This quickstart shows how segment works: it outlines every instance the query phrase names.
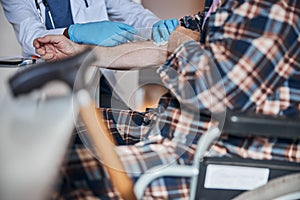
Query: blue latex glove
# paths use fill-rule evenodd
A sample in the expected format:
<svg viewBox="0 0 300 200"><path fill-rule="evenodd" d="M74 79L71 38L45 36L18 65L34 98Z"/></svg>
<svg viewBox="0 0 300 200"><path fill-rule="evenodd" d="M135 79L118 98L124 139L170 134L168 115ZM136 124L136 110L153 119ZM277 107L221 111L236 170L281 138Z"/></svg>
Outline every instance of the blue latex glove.
<svg viewBox="0 0 300 200"><path fill-rule="evenodd" d="M153 25L152 32L152 36L153 40L157 43L159 43L163 41L168 41L169 37L171 34L179 24L178 20L176 19L171 19L167 20L161 20L157 22Z"/></svg>
<svg viewBox="0 0 300 200"><path fill-rule="evenodd" d="M69 27L68 32L71 41L82 44L87 44L103 46L114 46L131 41L134 39L133 35L137 33L136 29L134 27L127 25L123 23L108 21L102 21L98 22L94 22L82 24L74 24Z"/></svg>

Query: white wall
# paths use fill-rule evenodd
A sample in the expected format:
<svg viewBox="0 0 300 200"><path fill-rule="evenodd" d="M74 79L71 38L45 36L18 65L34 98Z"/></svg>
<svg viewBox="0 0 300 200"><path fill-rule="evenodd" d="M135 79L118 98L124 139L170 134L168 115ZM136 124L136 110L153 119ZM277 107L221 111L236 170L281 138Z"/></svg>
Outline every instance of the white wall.
<svg viewBox="0 0 300 200"><path fill-rule="evenodd" d="M4 15L2 6L0 4L0 56L16 56L14 55L21 56L22 54L22 49L17 40L13 29L9 22L6 19Z"/></svg>
<svg viewBox="0 0 300 200"><path fill-rule="evenodd" d="M173 18L180 18L186 15L196 14L197 13L201 10L202 6L202 1L204 0L142 0L142 4L147 8L153 12L159 17L164 19Z"/></svg>

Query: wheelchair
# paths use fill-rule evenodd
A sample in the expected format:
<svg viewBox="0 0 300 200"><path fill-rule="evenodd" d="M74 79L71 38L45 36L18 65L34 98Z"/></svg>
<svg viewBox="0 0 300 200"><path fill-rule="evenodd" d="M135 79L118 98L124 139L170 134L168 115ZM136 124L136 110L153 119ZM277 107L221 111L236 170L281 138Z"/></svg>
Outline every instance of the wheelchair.
<svg viewBox="0 0 300 200"><path fill-rule="evenodd" d="M187 177L191 179L190 192L190 199L199 199L203 200L208 199L294 199L300 199L300 164L286 161L244 159L235 157L213 157L205 156L210 147L223 132L236 136L257 136L278 137L292 139L299 139L300 121L299 114L295 117L287 117L269 116L251 113L240 113L227 111L224 125L221 132L219 127L215 127L207 132L199 141L197 145L197 149L191 166L174 165L170 166L157 166L161 170L151 169L140 177L136 184L134 189L138 199L142 199L143 193L149 183L160 177ZM258 175L258 178L253 177Z"/></svg>
<svg viewBox="0 0 300 200"><path fill-rule="evenodd" d="M282 197L286 199L300 199L300 164L281 161L274 161L254 160L237 158L205 157L206 153L223 131L234 135L241 134L247 135L250 133L256 135L285 137L286 138L300 139L300 121L299 114L294 118L283 117L263 116L255 114L235 113L227 112L224 127L215 127L211 129L199 140L192 165L187 166L181 165L173 165L164 167L159 166L149 170L138 179L132 192L133 186L126 174L122 171L123 167L118 159L111 159L116 155L109 143L109 136L102 123L100 131L105 134L100 138L93 135L93 131L100 132L95 125L102 120L92 119L91 121L87 116L93 114L93 105L85 88L83 75L87 67L94 59L88 52L87 52L73 58L55 63L47 63L39 64L31 68L26 69L15 75L11 78L9 83L12 94L16 97L22 94L26 94L42 86L52 80L60 80L66 83L73 91L73 93L79 104L79 112L90 131L92 140L99 149L100 157L104 154L117 165L113 171L108 172L114 184L120 193L125 192L124 199L143 199L143 193L148 184L156 178L165 176L172 177L184 177L191 178L190 193L190 199L272 199ZM258 180L250 176L245 176L245 173L260 175ZM222 177L216 175L224 175L229 180L222 179ZM232 188L227 186L232 184ZM159 167L161 170L155 170ZM75 80L78 82L74 85ZM287 134L285 130L289 130Z"/></svg>

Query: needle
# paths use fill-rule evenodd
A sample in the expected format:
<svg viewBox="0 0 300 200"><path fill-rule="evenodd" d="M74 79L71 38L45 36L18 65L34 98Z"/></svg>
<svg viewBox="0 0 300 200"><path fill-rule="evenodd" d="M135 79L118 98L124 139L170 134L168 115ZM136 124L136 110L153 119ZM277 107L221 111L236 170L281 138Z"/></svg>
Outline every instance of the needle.
<svg viewBox="0 0 300 200"><path fill-rule="evenodd" d="M141 36L139 35L134 35L134 40L132 41L149 41L149 39Z"/></svg>

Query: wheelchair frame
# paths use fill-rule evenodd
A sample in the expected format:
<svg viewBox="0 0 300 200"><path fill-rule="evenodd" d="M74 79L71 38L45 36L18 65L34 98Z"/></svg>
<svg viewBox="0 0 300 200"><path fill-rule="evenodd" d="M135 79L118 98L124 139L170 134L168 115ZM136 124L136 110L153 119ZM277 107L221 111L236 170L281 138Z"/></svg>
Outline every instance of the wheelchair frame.
<svg viewBox="0 0 300 200"><path fill-rule="evenodd" d="M219 199L223 195L224 199L231 199L238 195L243 195L242 193L248 190L228 190L223 191L220 189L208 189L204 187L205 178L205 174L208 165L213 164L219 165L244 166L260 168L266 168L270 169L268 181L272 180L288 178L288 174L295 174L293 180L293 185L289 188L293 188L292 193L299 191L299 193L296 193L297 198L300 198L300 163L294 163L285 161L263 160L259 160L236 158L223 158L205 157L204 154L214 142L221 134L220 128L214 127L206 132L199 140L192 165L186 166L183 165L159 166L149 170L139 178L135 185L134 190L138 199L142 199L144 191L148 184L159 177L182 177L191 178L190 193L190 199ZM269 116L252 113L235 113L228 111L226 114L225 125L224 123L223 131L230 134L244 136L249 133L255 136L271 136L298 139L300 138L299 129L300 131L300 116L294 117ZM282 134L284 130L289 130L288 133ZM157 167L164 170L157 171ZM266 187L269 183L268 183L261 187ZM259 186L258 190L261 190Z"/></svg>

